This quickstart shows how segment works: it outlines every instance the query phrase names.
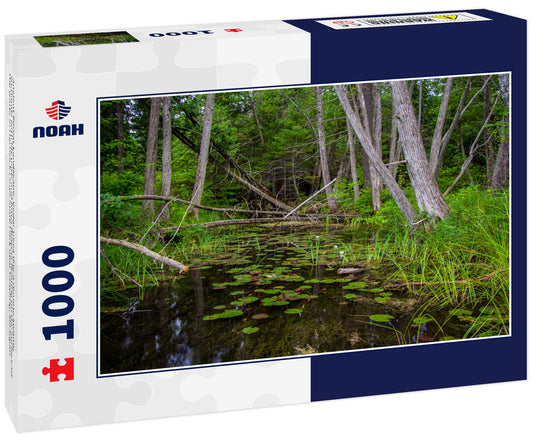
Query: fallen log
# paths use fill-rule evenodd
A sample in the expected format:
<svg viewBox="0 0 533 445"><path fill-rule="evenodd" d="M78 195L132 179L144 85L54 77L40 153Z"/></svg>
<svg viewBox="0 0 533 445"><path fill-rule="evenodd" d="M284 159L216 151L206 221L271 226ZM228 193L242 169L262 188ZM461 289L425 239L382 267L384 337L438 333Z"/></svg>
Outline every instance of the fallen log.
<svg viewBox="0 0 533 445"><path fill-rule="evenodd" d="M180 274L184 274L188 272L188 267L179 262L175 260L161 255L149 249L142 245L124 240L102 237L100 237L100 242L109 245L113 245L123 247L137 251L146 256L152 259L161 263L169 266L178 270Z"/></svg>
<svg viewBox="0 0 533 445"><path fill-rule="evenodd" d="M192 224L181 226L184 228L190 227L209 228L236 225L263 224L285 221L288 221L283 218L255 218L253 219L239 219L223 220L201 223L196 224ZM159 228L157 232L163 232L175 230L179 227L166 227L164 228ZM297 220L300 222L308 222L308 220L303 220Z"/></svg>
<svg viewBox="0 0 533 445"><path fill-rule="evenodd" d="M317 223L319 219L332 218L350 218L354 215L339 214L309 215L300 214L297 218L293 215L294 219L278 218L264 218L242 219L237 219L223 220L201 223L184 225L180 228L189 228L193 227L206 228L221 227L223 226L238 225L261 224L276 223L278 224L282 222L297 224L304 224ZM164 227L157 230L160 234L169 231L175 231L181 227L175 226L170 227Z"/></svg>
<svg viewBox="0 0 533 445"><path fill-rule="evenodd" d="M169 197L157 195L132 195L130 196L122 196L118 197L121 201L142 200L153 200L167 202L175 202L192 206L200 209L224 213L242 213L271 215L285 215L287 212L276 210L260 210L246 209L224 208L211 207L199 204L198 205L192 204L188 201L175 197Z"/></svg>
<svg viewBox="0 0 533 445"><path fill-rule="evenodd" d="M337 270L337 274L353 274L361 272L368 270L368 268L340 268Z"/></svg>

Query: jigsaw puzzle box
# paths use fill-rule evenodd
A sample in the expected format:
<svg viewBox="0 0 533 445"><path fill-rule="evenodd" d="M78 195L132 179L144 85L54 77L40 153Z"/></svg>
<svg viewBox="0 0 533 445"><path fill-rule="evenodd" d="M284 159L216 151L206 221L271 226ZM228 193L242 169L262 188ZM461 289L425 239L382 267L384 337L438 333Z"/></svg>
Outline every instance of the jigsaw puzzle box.
<svg viewBox="0 0 533 445"><path fill-rule="evenodd" d="M526 379L526 21L486 10L411 14L198 25L8 36L6 70L7 234L6 405L18 431L26 431Z"/></svg>

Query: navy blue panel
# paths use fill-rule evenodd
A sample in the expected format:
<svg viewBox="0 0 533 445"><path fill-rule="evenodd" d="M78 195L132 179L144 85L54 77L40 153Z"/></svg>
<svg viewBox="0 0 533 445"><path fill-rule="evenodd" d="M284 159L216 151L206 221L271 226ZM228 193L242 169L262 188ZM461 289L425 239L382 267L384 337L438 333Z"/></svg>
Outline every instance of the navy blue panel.
<svg viewBox="0 0 533 445"><path fill-rule="evenodd" d="M515 34L516 27L523 28L520 24L525 22L492 12L491 11L468 11L494 20L489 21L372 28L335 30L312 20L291 20L287 22L311 33L311 81L315 84L415 77L442 76L456 74L490 72L508 70L512 64L513 48L509 47L509 34Z"/></svg>
<svg viewBox="0 0 533 445"><path fill-rule="evenodd" d="M311 361L311 400L316 401L341 398L440 388L526 379L526 357L525 350L517 350L511 338L493 339L489 339L395 348L386 350L372 350L313 357Z"/></svg>
<svg viewBox="0 0 533 445"><path fill-rule="evenodd" d="M311 360L311 397L312 401L358 396L526 379L526 116L526 23L522 20L484 10L469 12L493 19L492 21L391 27L347 30L335 30L310 20L296 20L288 22L311 33L312 84L417 77L424 77L511 71L511 112L512 224L511 337L451 342L313 356Z"/></svg>

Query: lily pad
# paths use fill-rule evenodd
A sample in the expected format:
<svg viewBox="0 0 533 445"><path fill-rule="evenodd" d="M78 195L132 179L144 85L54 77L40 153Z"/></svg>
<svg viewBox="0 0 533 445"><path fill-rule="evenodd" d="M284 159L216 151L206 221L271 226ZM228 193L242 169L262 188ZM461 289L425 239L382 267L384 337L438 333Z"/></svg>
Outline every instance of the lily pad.
<svg viewBox="0 0 533 445"><path fill-rule="evenodd" d="M289 314L295 314L302 315L300 314L304 311L302 309L296 308L289 308L284 311L284 313Z"/></svg>
<svg viewBox="0 0 533 445"><path fill-rule="evenodd" d="M214 309L218 310L222 310L226 308L226 306L224 305L217 305L219 306L215 306Z"/></svg>
<svg viewBox="0 0 533 445"><path fill-rule="evenodd" d="M229 309L225 311L219 314L218 314L220 318L231 318L243 315L243 312L240 310L233 309Z"/></svg>
<svg viewBox="0 0 533 445"><path fill-rule="evenodd" d="M280 281L295 282L303 281L306 280L302 277L297 275L286 275L278 278Z"/></svg>
<svg viewBox="0 0 533 445"><path fill-rule="evenodd" d="M433 318L429 316L421 316L413 319L413 324L417 324L418 325L427 323L434 320L433 319Z"/></svg>
<svg viewBox="0 0 533 445"><path fill-rule="evenodd" d="M250 303L254 302L258 300L258 298L253 296L251 296L247 297L241 298L237 301L240 301L246 303Z"/></svg>
<svg viewBox="0 0 533 445"><path fill-rule="evenodd" d="M357 298L360 296L352 293L348 293L344 295L344 297L350 299Z"/></svg>
<svg viewBox="0 0 533 445"><path fill-rule="evenodd" d="M227 288L227 286L225 285L216 285L218 286L213 285L212 288L214 290L223 290Z"/></svg>
<svg viewBox="0 0 533 445"><path fill-rule="evenodd" d="M260 293L273 294L277 294L281 292L281 290L279 289L255 289L254 293L255 292Z"/></svg>
<svg viewBox="0 0 533 445"><path fill-rule="evenodd" d="M363 289L367 287L369 285L365 282L353 282L345 286L343 286L343 289Z"/></svg>
<svg viewBox="0 0 533 445"><path fill-rule="evenodd" d="M279 300L274 302L271 304L275 306L279 306L288 305L289 303L289 301Z"/></svg>
<svg viewBox="0 0 533 445"><path fill-rule="evenodd" d="M221 318L220 315L221 314L213 314L211 315L207 315L203 317L203 320L208 321L217 319Z"/></svg>
<svg viewBox="0 0 533 445"><path fill-rule="evenodd" d="M375 297L374 300L380 303L385 303L388 299L389 301L391 297L387 296L383 297Z"/></svg>
<svg viewBox="0 0 533 445"><path fill-rule="evenodd" d="M236 274L238 275L234 275L234 279L237 280L250 280L251 278L249 274Z"/></svg>
<svg viewBox="0 0 533 445"><path fill-rule="evenodd" d="M247 327L242 330L242 332L246 334L252 334L258 331L260 329L257 327Z"/></svg>
<svg viewBox="0 0 533 445"><path fill-rule="evenodd" d="M277 300L276 297L266 297L261 300L261 303L265 306L271 306L273 302Z"/></svg>
<svg viewBox="0 0 533 445"><path fill-rule="evenodd" d="M393 315L385 314L372 314L374 315L369 315L370 320L374 321L375 322L388 322L395 317L391 316Z"/></svg>
<svg viewBox="0 0 533 445"><path fill-rule="evenodd" d="M253 319L258 320L265 319L269 317L268 315L264 313L259 313L261 314L256 314L251 317Z"/></svg>
<svg viewBox="0 0 533 445"><path fill-rule="evenodd" d="M251 303L258 300L258 298L257 297L249 296L251 297L247 297L241 298L235 301L233 301L229 304L236 306L242 306L242 305Z"/></svg>
<svg viewBox="0 0 533 445"><path fill-rule="evenodd" d="M369 290L369 292L378 293L382 292L385 290L381 288L373 288Z"/></svg>

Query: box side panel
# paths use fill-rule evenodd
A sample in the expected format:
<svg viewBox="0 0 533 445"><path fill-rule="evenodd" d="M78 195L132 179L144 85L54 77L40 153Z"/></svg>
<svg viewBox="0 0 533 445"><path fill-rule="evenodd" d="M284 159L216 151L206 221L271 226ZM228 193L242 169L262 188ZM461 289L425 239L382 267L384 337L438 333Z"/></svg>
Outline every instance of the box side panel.
<svg viewBox="0 0 533 445"><path fill-rule="evenodd" d="M12 419L16 422L17 402L17 383L18 379L16 363L17 357L16 319L17 299L17 292L16 281L17 277L16 268L17 261L16 254L16 167L17 119L17 101L18 97L17 80L14 73L13 52L11 42L6 39L5 90L6 121L5 126L5 158L7 186L5 191L6 213L6 223L5 244L7 248L6 255L6 294L6 312L5 325L6 329L5 362L5 404Z"/></svg>
<svg viewBox="0 0 533 445"><path fill-rule="evenodd" d="M362 80L386 78L393 79L474 73L509 72L511 81L511 168L512 172L511 203L511 335L505 338L471 340L451 343L357 352L336 355L312 357L312 400L319 400L505 381L526 379L526 190L519 178L526 178L526 25L524 21L505 17L504 19L451 26L404 27L394 30L394 41L391 28L366 30L364 40L373 39L377 44L362 50L362 60L342 61L339 56L344 53L346 47L356 47L361 38L354 29L343 39L335 31L312 35L313 47L313 82L348 81L354 72ZM422 48L421 53L413 54L408 48ZM328 71L322 67L327 63L335 67ZM337 370L334 379L330 377L333 369ZM355 380L353 370L358 370ZM375 57L377 51L382 57Z"/></svg>
<svg viewBox="0 0 533 445"><path fill-rule="evenodd" d="M198 90L203 91L310 83L310 39L308 33L296 29L287 35L261 36L192 41L173 39L148 44L100 45L19 50L17 72L20 89L25 91L24 101L19 105L25 116L19 131L24 150L18 154L18 203L20 239L25 239L19 250L21 306L24 310L19 348L20 405L16 414L22 430L34 430L283 404L310 402L310 360L306 358L268 363L229 364L212 369L177 369L164 372L102 377L98 375L98 269L99 246L98 194L99 104L105 98L184 94ZM230 389L226 385L232 377L246 383ZM85 400L101 400L98 408Z"/></svg>

